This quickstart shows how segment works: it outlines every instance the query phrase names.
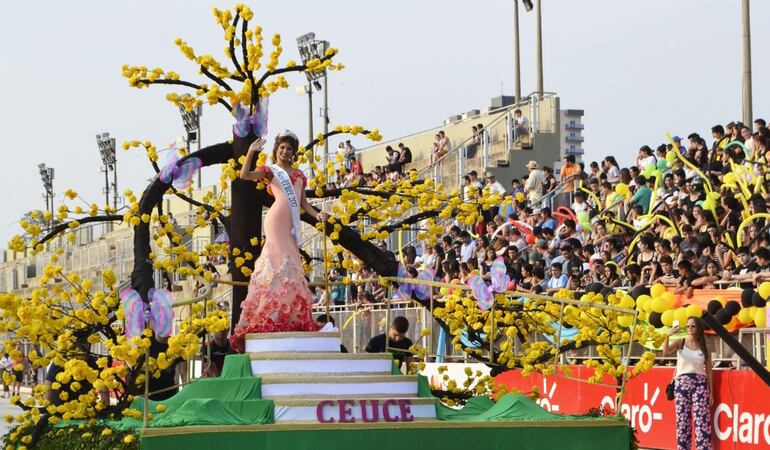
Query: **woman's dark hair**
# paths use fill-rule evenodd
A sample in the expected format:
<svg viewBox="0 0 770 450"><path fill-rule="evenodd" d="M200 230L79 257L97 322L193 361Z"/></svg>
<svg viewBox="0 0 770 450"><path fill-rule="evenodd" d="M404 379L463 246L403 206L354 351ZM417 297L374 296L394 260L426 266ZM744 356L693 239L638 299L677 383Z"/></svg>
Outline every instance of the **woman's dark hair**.
<svg viewBox="0 0 770 450"><path fill-rule="evenodd" d="M620 167L619 166L614 156L608 156L604 158L604 161L607 162L616 167Z"/></svg>
<svg viewBox="0 0 770 450"><path fill-rule="evenodd" d="M702 319L696 316L688 317L687 322L693 320L696 326L696 331L695 338L699 348L702 351L707 362L710 360L710 352L709 354L705 336L705 325Z"/></svg>
<svg viewBox="0 0 770 450"><path fill-rule="evenodd" d="M408 265L413 265L417 257L416 248L410 244L403 249L404 259L404 263Z"/></svg>
<svg viewBox="0 0 770 450"><path fill-rule="evenodd" d="M622 168L620 171L620 176L621 182L626 183L624 184L629 184L632 180L631 174L628 168Z"/></svg>
<svg viewBox="0 0 770 450"><path fill-rule="evenodd" d="M290 145L293 151L293 156L292 160L295 161L297 160L298 154L299 143L297 139L291 135L280 135L276 137L274 147L272 151L272 159L273 163L277 163L277 159L276 154L277 150L282 143L286 143Z"/></svg>

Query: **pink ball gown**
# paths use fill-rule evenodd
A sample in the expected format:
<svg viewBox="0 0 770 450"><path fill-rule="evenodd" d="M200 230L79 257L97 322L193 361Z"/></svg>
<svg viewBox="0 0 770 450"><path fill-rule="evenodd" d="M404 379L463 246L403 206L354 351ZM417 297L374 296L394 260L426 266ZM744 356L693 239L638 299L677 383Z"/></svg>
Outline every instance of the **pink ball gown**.
<svg viewBox="0 0 770 450"><path fill-rule="evenodd" d="M265 243L260 255L255 262L246 298L243 302L241 316L230 342L236 350L243 352L245 335L249 333L301 331L317 331L318 328L311 314L312 296L305 278L298 247L292 231L291 208L284 192L273 176L267 188L275 200L264 218L263 225ZM306 181L304 174L296 169L290 176L297 199L301 199ZM272 173L270 167L263 166L259 169Z"/></svg>

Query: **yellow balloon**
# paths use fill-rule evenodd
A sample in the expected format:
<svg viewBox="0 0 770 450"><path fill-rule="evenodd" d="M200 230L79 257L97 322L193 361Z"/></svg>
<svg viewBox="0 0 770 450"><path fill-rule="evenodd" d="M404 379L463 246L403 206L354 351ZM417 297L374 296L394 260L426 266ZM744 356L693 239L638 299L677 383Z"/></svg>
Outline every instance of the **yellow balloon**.
<svg viewBox="0 0 770 450"><path fill-rule="evenodd" d="M688 318L691 317L696 317L700 318L702 314L702 312L701 308L696 305L692 304L686 306L686 313ZM685 324L680 324L683 325Z"/></svg>
<svg viewBox="0 0 770 450"><path fill-rule="evenodd" d="M758 288L758 292L761 297L766 300L770 297L770 282L765 282L761 283Z"/></svg>
<svg viewBox="0 0 770 450"><path fill-rule="evenodd" d="M754 322L757 328L762 328L766 327L766 311L764 307L762 308L757 308L755 312L754 318Z"/></svg>
<svg viewBox="0 0 770 450"><path fill-rule="evenodd" d="M662 284L658 283L653 285L650 288L650 294L653 298L661 296L665 291L666 293L666 287Z"/></svg>
<svg viewBox="0 0 770 450"><path fill-rule="evenodd" d="M660 296L662 297L657 297L653 298L650 304L651 306L650 307L651 311L657 312L658 313L662 313L668 309L665 301L664 297Z"/></svg>
<svg viewBox="0 0 770 450"><path fill-rule="evenodd" d="M665 291L661 296L663 300L665 307L665 309L668 309L673 308L676 301L676 298L673 292L669 291Z"/></svg>
<svg viewBox="0 0 770 450"><path fill-rule="evenodd" d="M628 328L629 327L633 324L633 316L625 314L621 314L618 318L617 320L619 326Z"/></svg>
<svg viewBox="0 0 770 450"><path fill-rule="evenodd" d="M629 188L627 184L621 182L620 184L619 182L615 188L615 192L619 195L624 197L628 194L629 190Z"/></svg>
<svg viewBox="0 0 770 450"><path fill-rule="evenodd" d="M661 321L664 325L668 326L672 326L675 315L675 310L671 309L667 309L669 310L664 311L661 316Z"/></svg>
<svg viewBox="0 0 770 450"><path fill-rule="evenodd" d="M687 314L686 310L684 307L680 307L675 310L675 320L679 320L680 327L684 328L684 326L686 323L688 317Z"/></svg>
<svg viewBox="0 0 770 450"><path fill-rule="evenodd" d="M439 291L441 295L445 296L448 295L448 289L445 287L441 287Z"/></svg>
<svg viewBox="0 0 770 450"><path fill-rule="evenodd" d="M737 316L738 321L742 324L748 324L752 322L753 321L753 317L752 312L749 308L742 308L739 312Z"/></svg>
<svg viewBox="0 0 770 450"><path fill-rule="evenodd" d="M645 310L647 302L651 301L651 297L645 294L644 295L640 295L636 300L637 309L640 310Z"/></svg>

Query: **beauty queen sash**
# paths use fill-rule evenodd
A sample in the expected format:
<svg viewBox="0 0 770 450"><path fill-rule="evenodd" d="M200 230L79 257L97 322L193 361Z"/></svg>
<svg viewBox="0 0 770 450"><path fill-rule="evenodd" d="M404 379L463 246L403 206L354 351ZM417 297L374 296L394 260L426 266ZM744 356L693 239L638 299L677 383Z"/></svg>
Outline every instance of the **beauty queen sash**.
<svg viewBox="0 0 770 450"><path fill-rule="evenodd" d="M292 229L298 248L301 244L301 237L300 232L301 228L299 206L299 201L294 190L290 177L285 170L276 165L270 165L273 175L286 196L288 203L291 209Z"/></svg>

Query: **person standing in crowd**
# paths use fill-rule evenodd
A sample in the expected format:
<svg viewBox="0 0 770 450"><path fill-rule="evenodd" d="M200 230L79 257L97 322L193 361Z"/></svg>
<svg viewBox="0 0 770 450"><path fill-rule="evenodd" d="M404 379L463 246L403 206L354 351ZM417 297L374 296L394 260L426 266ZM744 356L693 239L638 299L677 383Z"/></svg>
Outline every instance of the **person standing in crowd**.
<svg viewBox="0 0 770 450"><path fill-rule="evenodd" d="M714 401L713 392L711 356L708 349L705 338L703 321L697 317L690 317L687 321L685 338L669 342L669 337L679 332L679 326L672 327L667 335L663 345L663 355L677 352L677 363L674 382L676 413L677 439L677 449L683 450L692 448L692 426L694 421L695 429L695 448L700 449L712 449L712 438L710 414L710 408Z"/></svg>
<svg viewBox="0 0 770 450"><path fill-rule="evenodd" d="M7 372L12 372L12 361L10 358L8 353L6 352L3 357L0 361L0 376L4 375L6 371ZM9 390L9 385L6 381L4 376L3 379L3 386L4 390L2 398L6 398L6 399L10 397Z"/></svg>
<svg viewBox="0 0 770 450"><path fill-rule="evenodd" d="M539 168L537 161L532 160L526 165L529 172L524 188L529 200L529 205L537 205L543 195L543 184L545 180L542 172Z"/></svg>
<svg viewBox="0 0 770 450"><path fill-rule="evenodd" d="M582 172L579 166L576 164L575 155L566 155L563 159L563 164L560 173L560 179L564 186L564 191L572 193L577 189L579 177Z"/></svg>

